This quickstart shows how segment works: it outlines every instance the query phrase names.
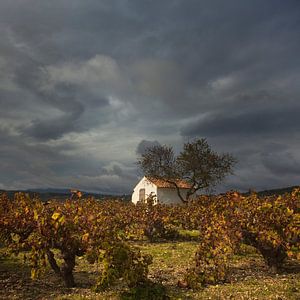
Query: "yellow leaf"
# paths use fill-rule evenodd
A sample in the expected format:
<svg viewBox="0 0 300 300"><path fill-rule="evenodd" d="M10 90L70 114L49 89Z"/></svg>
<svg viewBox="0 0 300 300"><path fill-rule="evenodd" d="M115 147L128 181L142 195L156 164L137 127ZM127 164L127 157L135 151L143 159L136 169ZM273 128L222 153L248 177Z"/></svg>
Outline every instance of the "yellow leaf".
<svg viewBox="0 0 300 300"><path fill-rule="evenodd" d="M37 275L36 269L31 269L31 279L36 279Z"/></svg>
<svg viewBox="0 0 300 300"><path fill-rule="evenodd" d="M34 220L37 221L39 217L37 212L38 211L34 210Z"/></svg>
<svg viewBox="0 0 300 300"><path fill-rule="evenodd" d="M87 242L89 237L89 233L85 233L82 237L82 240L85 242Z"/></svg>
<svg viewBox="0 0 300 300"><path fill-rule="evenodd" d="M52 216L53 221L54 220L57 220L59 218L60 214L59 212L55 212Z"/></svg>
<svg viewBox="0 0 300 300"><path fill-rule="evenodd" d="M60 224L64 224L65 222L65 216L61 216L63 217L60 217L58 221Z"/></svg>

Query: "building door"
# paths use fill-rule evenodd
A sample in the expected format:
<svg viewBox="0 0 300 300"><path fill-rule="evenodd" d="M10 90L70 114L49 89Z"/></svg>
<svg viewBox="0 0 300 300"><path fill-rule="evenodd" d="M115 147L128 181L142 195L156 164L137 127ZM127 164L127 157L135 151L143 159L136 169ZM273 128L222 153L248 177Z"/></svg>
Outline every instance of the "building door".
<svg viewBox="0 0 300 300"><path fill-rule="evenodd" d="M139 190L139 201L143 203L145 202L145 188L143 188Z"/></svg>

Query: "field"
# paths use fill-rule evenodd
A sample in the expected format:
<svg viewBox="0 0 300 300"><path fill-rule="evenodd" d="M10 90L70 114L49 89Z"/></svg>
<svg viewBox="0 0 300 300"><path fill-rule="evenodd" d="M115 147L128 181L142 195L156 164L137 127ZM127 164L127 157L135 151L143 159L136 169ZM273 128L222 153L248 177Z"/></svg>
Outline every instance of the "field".
<svg viewBox="0 0 300 300"><path fill-rule="evenodd" d="M13 200L3 194L0 198L0 299L146 299L150 300L185 299L300 299L300 188L281 196L259 197L255 194L244 196L233 191L220 196L202 196L186 205L153 205L151 201L135 205L121 201L86 199L60 201L52 200L46 203L24 194L16 194Z"/></svg>
<svg viewBox="0 0 300 300"><path fill-rule="evenodd" d="M150 267L149 276L157 285L158 290L162 285L165 289L169 299L278 299L300 299L300 264L293 260L289 260L279 274L274 274L269 271L261 257L252 247L243 245L239 254L234 256L230 262L232 273L229 280L223 284L211 285L197 291L178 287L177 283L183 277L188 265L193 263L193 256L197 246L197 241L188 241L164 242L159 243L137 242L133 244L141 248L143 253L153 254L153 263ZM93 292L91 288L95 282L99 266L95 264L87 264L84 259L78 259L74 274L78 286L74 288L65 288L61 280L56 276L49 267L41 278L34 280L30 280L30 267L23 263L22 254L18 256L2 257L0 267L0 299L72 299L76 300L83 299L130 299L125 297L125 292L129 290L120 282L115 287L104 292L98 293Z"/></svg>

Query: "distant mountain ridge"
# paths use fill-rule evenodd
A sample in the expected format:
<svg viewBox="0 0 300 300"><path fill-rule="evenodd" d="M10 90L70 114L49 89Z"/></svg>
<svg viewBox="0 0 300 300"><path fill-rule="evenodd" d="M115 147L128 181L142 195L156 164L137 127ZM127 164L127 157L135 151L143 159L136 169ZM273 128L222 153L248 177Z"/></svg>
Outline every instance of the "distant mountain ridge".
<svg viewBox="0 0 300 300"><path fill-rule="evenodd" d="M70 189L53 188L36 188L32 189L28 189L24 191L28 192L45 193L51 193L66 194L70 193Z"/></svg>
<svg viewBox="0 0 300 300"><path fill-rule="evenodd" d="M249 190L248 192L245 192L241 194L246 196L250 195L253 191L254 192L258 194L258 196L263 197L281 195L288 193L291 193L295 188L299 188L300 186L289 186L291 187L278 188L266 190L258 191L250 189Z"/></svg>
<svg viewBox="0 0 300 300"><path fill-rule="evenodd" d="M257 192L259 196L266 196L279 195L283 195L283 194L292 192L295 188L299 188L300 186L291 186L289 187L281 188L266 190L261 191Z"/></svg>
<svg viewBox="0 0 300 300"><path fill-rule="evenodd" d="M15 195L13 194L20 192L28 194L31 197L37 196L39 198L43 201L46 201L50 199L63 200L70 198L72 193L70 189L66 189L44 188L33 188L35 189L21 190L0 190L0 193L6 193L10 199L11 198ZM126 201L130 201L131 195L120 195L106 194L94 193L82 191L83 197L84 198L91 197L95 197L93 198L101 200L110 199L118 199Z"/></svg>

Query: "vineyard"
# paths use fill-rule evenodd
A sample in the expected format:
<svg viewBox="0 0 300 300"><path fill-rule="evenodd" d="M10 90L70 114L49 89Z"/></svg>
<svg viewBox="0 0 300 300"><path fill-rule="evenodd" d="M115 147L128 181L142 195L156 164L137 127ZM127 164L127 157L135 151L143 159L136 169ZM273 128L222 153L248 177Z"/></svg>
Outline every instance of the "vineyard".
<svg viewBox="0 0 300 300"><path fill-rule="evenodd" d="M51 274L59 285L63 284L68 291L76 290L80 295L80 286L83 290L82 278L78 280L77 271L79 266L85 270L93 270L93 278L83 286L92 292L86 297L104 299L106 294L109 299L201 299L209 299L222 299L221 293L216 296L212 290L229 284L238 286L243 280L241 275L237 276L237 265L243 264L243 260L250 257L254 266L251 272L259 269L260 276L287 276L291 284L280 299L300 299L300 189L296 189L292 192L281 196L258 197L255 193L248 196L233 192L217 196L202 196L195 200L183 205L153 205L149 199L148 203L135 205L118 201L98 201L91 198L74 200L44 202L20 193L15 194L14 199L10 199L3 193L0 199L0 268L5 268L8 261L24 262L32 281L40 283ZM163 275L163 264L172 269L172 280L168 280L167 271ZM243 299L232 291L223 298ZM174 271L174 265L180 266L180 271ZM44 299L52 298L50 295L43 295ZM280 298L271 295L271 300Z"/></svg>

